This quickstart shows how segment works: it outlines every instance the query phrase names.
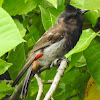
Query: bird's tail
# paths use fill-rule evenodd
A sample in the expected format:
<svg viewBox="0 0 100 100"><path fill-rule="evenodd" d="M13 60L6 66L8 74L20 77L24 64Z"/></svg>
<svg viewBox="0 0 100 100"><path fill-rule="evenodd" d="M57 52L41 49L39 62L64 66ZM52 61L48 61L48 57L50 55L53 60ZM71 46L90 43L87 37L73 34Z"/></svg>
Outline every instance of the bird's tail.
<svg viewBox="0 0 100 100"><path fill-rule="evenodd" d="M24 81L21 93L22 99L26 98L28 90L29 84L32 78L38 70L39 68L39 66L38 61L34 61L33 63L29 68Z"/></svg>
<svg viewBox="0 0 100 100"><path fill-rule="evenodd" d="M18 83L20 79L29 67L32 63L34 61L34 57L31 57L29 61L28 59L28 61L19 73L18 75L14 81L12 85L13 88L17 83Z"/></svg>

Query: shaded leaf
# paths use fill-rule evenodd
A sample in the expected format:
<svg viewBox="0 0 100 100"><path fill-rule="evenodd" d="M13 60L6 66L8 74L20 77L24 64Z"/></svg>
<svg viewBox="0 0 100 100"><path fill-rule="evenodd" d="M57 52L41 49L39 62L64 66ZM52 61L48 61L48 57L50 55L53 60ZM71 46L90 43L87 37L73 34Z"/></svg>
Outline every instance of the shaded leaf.
<svg viewBox="0 0 100 100"><path fill-rule="evenodd" d="M65 0L57 0L57 6L59 9L60 10L64 10L65 8L65 4L64 6Z"/></svg>
<svg viewBox="0 0 100 100"><path fill-rule="evenodd" d="M94 26L95 28L96 23L97 25L97 20L100 16L100 12L98 10L94 10L89 12L84 16L91 22L93 28Z"/></svg>
<svg viewBox="0 0 100 100"><path fill-rule="evenodd" d="M100 38L98 37L96 38L92 41L90 45L84 52L84 56L85 56L88 68L91 75L95 81L99 86L100 88L100 76L99 78L100 74Z"/></svg>
<svg viewBox="0 0 100 100"><path fill-rule="evenodd" d="M4 72L8 70L8 69L12 64L11 63L7 63L7 62L2 60L1 58L0 60L0 75L4 73Z"/></svg>
<svg viewBox="0 0 100 100"><path fill-rule="evenodd" d="M66 68L66 72L70 70L74 65L75 67L75 65L82 55L82 52L78 52L80 53L76 53L71 56L71 62L70 60L69 65L67 69Z"/></svg>
<svg viewBox="0 0 100 100"><path fill-rule="evenodd" d="M20 43L24 41L22 38L18 29L16 26L16 25L12 19L9 15L4 9L0 8L0 56L1 56L12 49Z"/></svg>
<svg viewBox="0 0 100 100"><path fill-rule="evenodd" d="M84 91L86 83L87 82L89 77L88 73L84 72L84 68L82 71L82 69L80 70L77 68L72 68L69 72L65 72L63 78L62 76L61 81L58 87L58 91L56 91L54 95L54 99L57 100L60 98L61 98L61 100L71 99L69 98L72 97L70 98L74 97L75 95L79 95L77 96L81 99L79 100L82 100L82 96L84 95Z"/></svg>
<svg viewBox="0 0 100 100"><path fill-rule="evenodd" d="M36 100L37 92L38 94L38 88L39 90L38 85L36 79L34 78L31 82L29 86L28 95L26 99L27 100Z"/></svg>
<svg viewBox="0 0 100 100"><path fill-rule="evenodd" d="M24 25L20 23L19 20L15 19L14 20L15 24L16 22L17 27L19 30L22 37L24 37L25 36L26 30L23 26Z"/></svg>
<svg viewBox="0 0 100 100"><path fill-rule="evenodd" d="M26 57L25 53L24 44L23 43L19 45L18 45L15 50L12 50L9 54L8 58L8 62L12 63L13 65L8 69L11 79L15 79L15 78L18 74L20 70L21 70L24 65L26 61Z"/></svg>
<svg viewBox="0 0 100 100"><path fill-rule="evenodd" d="M86 60L84 56L82 55L75 65L77 67L81 67L86 66Z"/></svg>
<svg viewBox="0 0 100 100"><path fill-rule="evenodd" d="M35 27L37 26L31 25L31 27L29 27L29 32L26 37L26 39L28 42L27 43L28 47L30 47L34 45L38 40L40 38L39 34L39 30Z"/></svg>

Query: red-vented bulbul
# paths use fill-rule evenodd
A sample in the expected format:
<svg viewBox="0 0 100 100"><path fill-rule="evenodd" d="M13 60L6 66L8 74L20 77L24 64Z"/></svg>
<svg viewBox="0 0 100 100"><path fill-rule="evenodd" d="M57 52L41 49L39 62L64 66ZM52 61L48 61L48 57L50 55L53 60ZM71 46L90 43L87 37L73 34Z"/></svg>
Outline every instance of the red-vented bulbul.
<svg viewBox="0 0 100 100"><path fill-rule="evenodd" d="M50 66L50 65L57 57L61 57L63 56L70 50L74 47L79 39L80 36L82 32L83 20L83 14L90 10L81 10L70 5L67 5L65 10L59 15L56 21L56 24L46 31L43 35L37 42L34 46L32 50L29 55L27 62L20 72L19 73L17 77L13 83L12 86L15 86L26 71L28 68L28 71L25 78L23 85L21 95L22 93L22 98L25 98L27 94L29 83L31 79L38 71L43 66Z"/></svg>

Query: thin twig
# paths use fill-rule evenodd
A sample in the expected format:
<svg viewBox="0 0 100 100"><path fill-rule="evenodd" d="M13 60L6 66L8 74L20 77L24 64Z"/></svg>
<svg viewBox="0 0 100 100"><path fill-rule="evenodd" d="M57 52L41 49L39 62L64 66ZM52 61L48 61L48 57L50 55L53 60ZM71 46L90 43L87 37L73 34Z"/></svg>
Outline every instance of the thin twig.
<svg viewBox="0 0 100 100"><path fill-rule="evenodd" d="M57 71L56 75L52 84L44 99L45 100L50 100L52 98L55 91L61 79L61 77L62 77L67 65L67 63L65 59L64 58L61 62L61 63Z"/></svg>
<svg viewBox="0 0 100 100"><path fill-rule="evenodd" d="M38 93L36 99L36 100L40 100L41 96L43 92L43 86L42 81L39 75L37 74L35 74L35 77L38 83L38 87L39 87Z"/></svg>

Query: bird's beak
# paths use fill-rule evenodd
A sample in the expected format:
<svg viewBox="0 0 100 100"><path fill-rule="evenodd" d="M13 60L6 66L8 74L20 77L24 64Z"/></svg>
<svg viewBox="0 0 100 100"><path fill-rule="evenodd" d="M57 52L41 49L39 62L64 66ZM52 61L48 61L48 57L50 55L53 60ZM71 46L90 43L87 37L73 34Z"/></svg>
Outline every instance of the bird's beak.
<svg viewBox="0 0 100 100"><path fill-rule="evenodd" d="M83 14L91 10L83 9L85 10L81 10L81 14Z"/></svg>

